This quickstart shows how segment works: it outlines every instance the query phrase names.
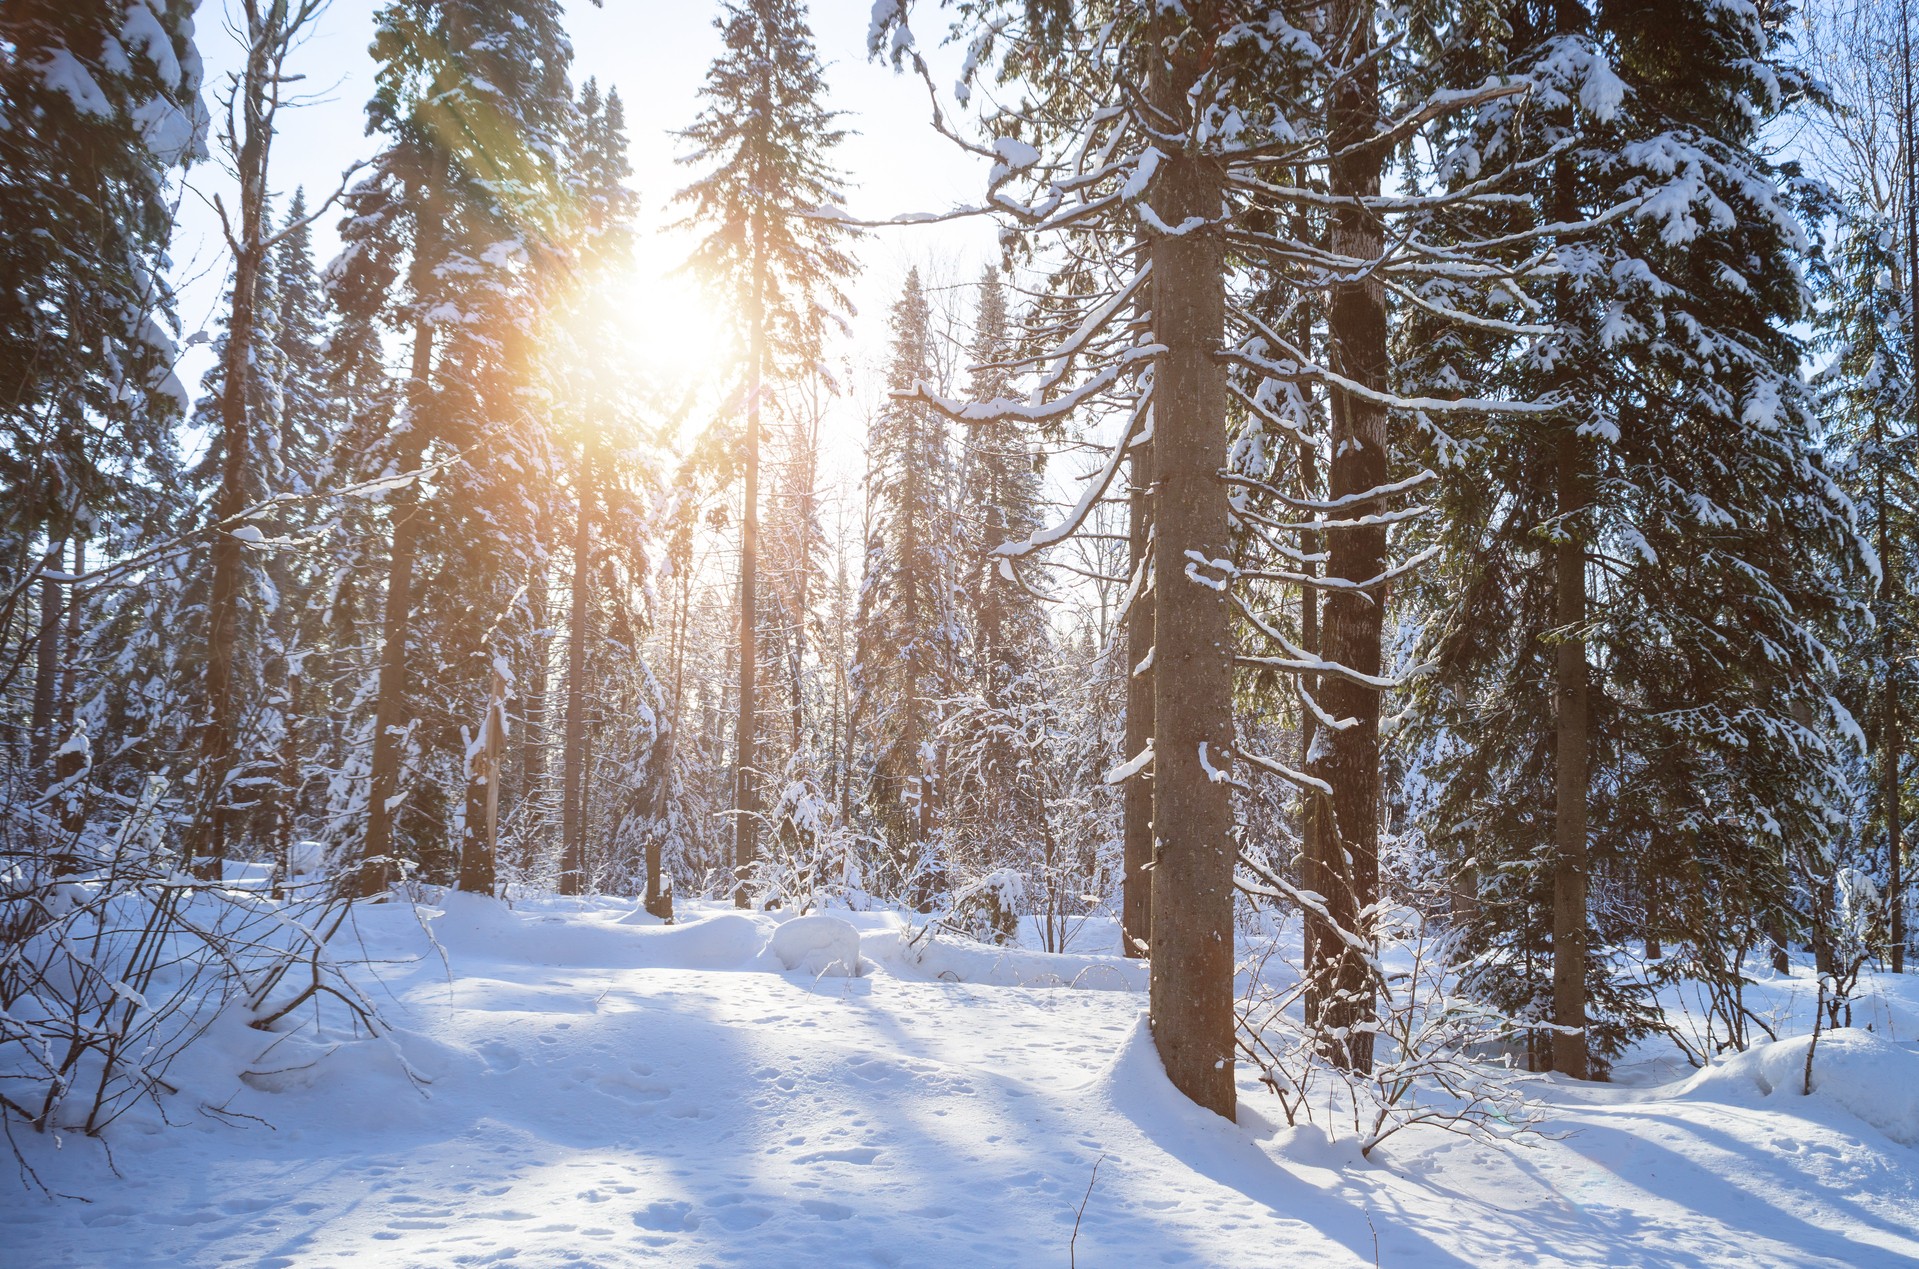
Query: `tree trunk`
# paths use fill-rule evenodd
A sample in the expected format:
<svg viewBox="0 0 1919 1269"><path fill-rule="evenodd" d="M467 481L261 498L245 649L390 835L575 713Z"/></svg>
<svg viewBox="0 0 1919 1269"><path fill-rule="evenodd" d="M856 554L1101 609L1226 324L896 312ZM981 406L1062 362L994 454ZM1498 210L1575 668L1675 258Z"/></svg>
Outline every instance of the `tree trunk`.
<svg viewBox="0 0 1919 1269"><path fill-rule="evenodd" d="M765 251L763 226L756 226L747 426L745 445L740 606L739 708L736 744L734 886L734 906L745 909L749 904L748 884L756 856L758 819L756 682L757 658L757 563L759 526L759 459L765 352Z"/></svg>
<svg viewBox="0 0 1919 1269"><path fill-rule="evenodd" d="M520 699L519 772L516 801L524 808L522 833L539 834L545 827L538 814L547 780L547 723L551 641L547 630L551 608L548 575L542 571L531 586L531 652Z"/></svg>
<svg viewBox="0 0 1919 1269"><path fill-rule="evenodd" d="M34 687L31 710L29 764L38 787L45 791L55 780L50 764L52 755L57 746L55 735L58 712L58 687L61 661L62 591L60 581L43 576L39 586L38 628L35 645ZM44 558L43 570L56 571L64 564L64 543L55 543Z"/></svg>
<svg viewBox="0 0 1919 1269"><path fill-rule="evenodd" d="M198 775L201 784L199 804L188 830L186 852L196 876L218 879L226 851L225 792L236 756L238 699L235 689L236 662L240 652L240 594L244 560L244 546L229 526L214 533L206 651L206 696ZM246 478L249 464L247 391L251 372L257 286L262 253L258 245L258 217L243 174L242 205L243 234L251 236L236 256L232 306L228 326L221 401L222 478L212 511L215 522L225 522L242 512L247 502Z"/></svg>
<svg viewBox="0 0 1919 1269"><path fill-rule="evenodd" d="M562 847L559 878L559 893L572 896L582 892L584 857L584 797L586 724L585 709L586 656L589 610L592 537L592 507L593 455L590 441L583 441L579 469L576 524L568 636L566 717L563 756Z"/></svg>
<svg viewBox="0 0 1919 1269"><path fill-rule="evenodd" d="M1130 777L1123 789L1123 857L1122 950L1129 958L1149 955L1152 922L1153 778L1147 770ZM1154 644L1153 594L1148 578L1141 578L1127 615L1125 750L1128 760L1137 756L1151 743L1154 732L1154 671L1148 660ZM1152 441L1135 444L1131 457L1129 552L1134 577L1150 573L1152 484L1154 479Z"/></svg>
<svg viewBox="0 0 1919 1269"><path fill-rule="evenodd" d="M214 520L225 524L247 506L250 463L248 394L254 359L258 284L266 259L267 176L274 129L269 95L276 92L273 52L286 16L277 8L264 19L250 4L246 15L247 59L237 89L240 121L234 162L239 184L238 225L228 233L234 252L234 275L220 405L221 483L213 505ZM213 538L206 652L206 714L200 743L200 803L188 828L186 853L197 876L218 879L226 851L226 792L237 760L239 693L235 680L241 640L240 623L244 547L228 525Z"/></svg>
<svg viewBox="0 0 1919 1269"><path fill-rule="evenodd" d="M1903 842L1900 799L1901 789L1899 774L1903 745L1903 735L1896 690L1890 686L1890 672L1886 705L1887 717L1883 776L1889 851L1888 883L1889 907L1890 970L1894 973L1904 973L1907 933L1904 897Z"/></svg>
<svg viewBox="0 0 1919 1269"><path fill-rule="evenodd" d="M493 895L496 880L498 805L506 737L507 682L497 662L489 667L489 688L486 709L469 763L468 796L456 887L464 892Z"/></svg>
<svg viewBox="0 0 1919 1269"><path fill-rule="evenodd" d="M72 580L66 586L64 643L62 648L57 707L58 729L62 738L71 735L78 714L79 675L82 626L82 613L77 580L86 574L86 537L82 535L73 539Z"/></svg>
<svg viewBox="0 0 1919 1269"><path fill-rule="evenodd" d="M647 887L646 911L670 923L672 919L672 892L670 879L664 875L663 862L664 834L671 831L679 787L676 774L683 722L684 660L690 589L690 547L687 560L682 561L678 600L672 638L673 690L668 731L663 748L662 769L659 774L661 797L655 829L649 830L646 849Z"/></svg>
<svg viewBox="0 0 1919 1269"><path fill-rule="evenodd" d="M1319 701L1320 675L1303 673L1298 678L1300 729L1299 770L1311 770L1319 725L1307 702ZM1319 826L1323 810L1321 797L1302 789L1299 804L1301 856L1311 867L1318 854ZM1320 607L1317 591L1309 584L1300 588L1300 616L1301 648L1313 657L1321 652ZM1299 497L1304 502L1319 498L1316 452L1312 445L1302 441L1298 447ZM1315 560L1322 548L1322 535L1315 529L1301 529L1299 535L1302 574L1313 577L1319 570ZM1323 954L1317 947L1318 922L1306 922L1302 931L1302 952L1306 964L1316 963ZM1311 348L1310 329L1305 329L1299 346L1303 351ZM1302 318L1302 325L1310 323L1310 318Z"/></svg>
<svg viewBox="0 0 1919 1269"><path fill-rule="evenodd" d="M1214 222L1186 233L1151 237L1154 335L1168 349L1156 359L1154 380L1155 476L1154 784L1150 1012L1153 1039L1172 1084L1201 1106L1234 1118L1233 879L1235 857L1228 783L1233 763L1232 654L1225 563L1229 558L1227 493L1219 474L1227 462L1225 383L1218 355L1224 331L1224 266L1222 233L1223 171L1215 161L1176 150L1161 163L1150 197L1160 221L1177 227L1194 218ZM1210 43L1219 18L1210 5L1197 5L1186 20L1190 30L1170 63L1154 65L1148 93L1159 111L1183 128L1191 110L1187 92L1201 75L1201 42Z"/></svg>
<svg viewBox="0 0 1919 1269"><path fill-rule="evenodd" d="M1552 1037L1553 1070L1576 1079L1590 1078L1590 1057L1587 1024L1588 893L1588 805L1590 793L1590 682L1584 629L1587 614L1586 527L1582 519L1591 498L1587 451L1575 417L1563 420L1557 443L1555 574L1556 623L1559 641L1555 650L1555 842L1553 862L1553 1021L1560 1029ZM1579 220L1571 163L1562 158L1555 167L1551 214L1557 222L1569 224ZM1555 307L1563 338L1571 338L1576 297L1569 279L1555 283ZM1577 6L1561 4L1555 21L1561 36L1577 35L1585 13ZM1561 348L1562 364L1571 363L1572 350Z"/></svg>
<svg viewBox="0 0 1919 1269"><path fill-rule="evenodd" d="M1775 911L1766 917L1764 931L1770 946L1770 962L1775 974L1787 974L1790 970L1790 956L1785 918L1781 913Z"/></svg>
<svg viewBox="0 0 1919 1269"><path fill-rule="evenodd" d="M1909 5L1903 0L1898 9L1901 28L1902 158L1909 365L1919 365L1911 359L1919 356L1919 152L1915 152L1915 104ZM1893 973L1904 973L1907 928L1901 824L1899 765L1903 747L1900 695L1889 656L1885 665L1887 722L1885 792L1889 852L1888 889L1890 951L1889 965ZM1895 593L1892 556L1882 547L1880 552L1884 593L1890 599ZM1908 394L1909 425L1919 434L1919 395ZM1887 504L1882 494L1880 519L1883 539Z"/></svg>
<svg viewBox="0 0 1919 1269"><path fill-rule="evenodd" d="M1310 773L1332 787L1332 797L1321 798L1306 875L1308 887L1324 898L1325 918L1310 914L1307 923L1313 953L1306 1013L1326 1059L1356 1072L1370 1072L1373 1054L1374 980L1369 958L1345 937L1371 944L1370 913L1378 898L1378 840L1381 790L1378 691L1339 674L1322 674L1321 706L1333 717L1353 721L1317 743ZM1377 197L1385 155L1367 142L1377 130L1380 109L1372 0L1345 0L1334 9L1333 26L1343 74L1329 96L1330 193L1337 199ZM1329 531L1326 576L1346 584L1329 590L1323 605L1321 633L1325 660L1367 677L1380 672L1382 616L1387 596L1383 585L1361 586L1384 573L1387 556L1386 528L1368 524ZM1332 423L1328 492L1343 518L1359 518L1381 510L1375 491L1388 481L1389 439L1387 409L1364 396L1336 387L1331 391ZM1371 277L1333 286L1327 320L1331 367L1346 379L1380 393L1389 387L1386 302L1382 285ZM1372 261L1384 254L1383 228L1369 212L1344 205L1331 214L1330 249L1341 260Z"/></svg>
<svg viewBox="0 0 1919 1269"><path fill-rule="evenodd" d="M301 783L299 773L299 733L297 723L302 705L303 677L297 662L289 654L286 659L286 711L283 722L275 807L274 875L282 885L289 880L295 827ZM276 884L273 897L283 897L280 888Z"/></svg>
<svg viewBox="0 0 1919 1269"><path fill-rule="evenodd" d="M1553 942L1553 1021L1574 1032L1556 1031L1553 1038L1553 1068L1575 1079L1588 1079L1589 1057L1586 1035L1586 1004L1588 853L1589 678L1583 630L1586 615L1585 546L1571 519L1586 503L1582 442L1569 423L1560 435L1558 462L1559 539L1555 545L1557 613L1561 641L1556 650L1555 677L1556 730L1555 739L1556 818L1555 823Z"/></svg>

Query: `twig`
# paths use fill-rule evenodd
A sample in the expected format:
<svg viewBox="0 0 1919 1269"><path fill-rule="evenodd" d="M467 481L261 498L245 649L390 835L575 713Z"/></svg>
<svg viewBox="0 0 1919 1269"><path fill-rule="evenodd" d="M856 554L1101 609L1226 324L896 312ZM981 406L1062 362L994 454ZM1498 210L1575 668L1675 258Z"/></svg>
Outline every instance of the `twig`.
<svg viewBox="0 0 1919 1269"><path fill-rule="evenodd" d="M1076 1269L1076 1241L1085 1208L1093 1190L1099 1168L1106 1157L1103 1153L1093 1166L1086 1191L1076 1212L1075 1223L1069 1245L1069 1269Z"/></svg>

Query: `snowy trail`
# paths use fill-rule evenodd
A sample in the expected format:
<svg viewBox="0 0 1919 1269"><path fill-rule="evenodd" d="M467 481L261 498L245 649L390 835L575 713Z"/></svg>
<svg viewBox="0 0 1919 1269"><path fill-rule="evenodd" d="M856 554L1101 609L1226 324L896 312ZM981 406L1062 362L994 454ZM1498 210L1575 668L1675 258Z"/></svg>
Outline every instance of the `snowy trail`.
<svg viewBox="0 0 1919 1269"><path fill-rule="evenodd" d="M775 922L706 908L668 929L609 904L513 911L457 896L433 926L446 952L385 969L406 1060L428 1084L423 1094L381 1045L353 1044L330 1054L302 1038L255 1058L261 1037L240 1029L216 1038L234 1066L200 1072L199 1093L269 1123L196 1117L180 1128L117 1134L118 1181L91 1142L33 1156L49 1184L92 1203L51 1203L17 1191L0 1202L0 1259L12 1266L263 1265L1066 1265L1076 1211L1099 1164L1075 1250L1079 1265L1853 1265L1919 1262L1919 1153L1816 1098L1785 1103L1720 1073L1655 1090L1543 1086L1566 1138L1500 1151L1425 1131L1394 1139L1373 1163L1316 1132L1266 1126L1274 1104L1248 1082L1240 1128L1190 1107L1167 1086L1138 1022L1142 993L1137 969L1111 959L939 948L919 966L902 954L892 918L859 917L870 972L858 979L783 972L760 952ZM404 909L374 909L361 918L373 954L417 958L426 941Z"/></svg>

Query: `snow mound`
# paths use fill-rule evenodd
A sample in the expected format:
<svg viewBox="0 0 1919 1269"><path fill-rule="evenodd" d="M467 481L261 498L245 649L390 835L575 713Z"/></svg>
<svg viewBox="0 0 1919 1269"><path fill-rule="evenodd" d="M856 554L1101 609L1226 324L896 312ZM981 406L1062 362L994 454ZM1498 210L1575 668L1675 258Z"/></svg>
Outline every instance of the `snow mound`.
<svg viewBox="0 0 1919 1269"><path fill-rule="evenodd" d="M891 930L867 935L869 953L909 977L918 976L946 982L1034 988L1072 988L1102 991L1144 991L1148 982L1146 962L1115 957L1042 952L1010 947L991 946L943 933Z"/></svg>
<svg viewBox="0 0 1919 1269"><path fill-rule="evenodd" d="M642 964L649 967L698 970L727 970L745 967L760 950L764 928L746 915L725 913L666 926L642 910L619 919L618 924L634 930Z"/></svg>
<svg viewBox="0 0 1919 1269"><path fill-rule="evenodd" d="M1822 1033L1813 1058L1812 1095L1864 1120L1897 1142L1919 1146L1919 1055L1867 1029L1848 1028ZM1759 1046L1726 1062L1718 1071L1703 1074L1747 1078L1768 1096L1799 1096L1805 1088L1806 1054L1812 1038L1800 1035ZM1698 1087L1704 1080L1696 1077L1690 1087Z"/></svg>
<svg viewBox="0 0 1919 1269"><path fill-rule="evenodd" d="M432 907L419 909L448 953L481 962L574 967L655 968L698 970L745 969L761 945L761 927L748 917L734 913L719 914L681 924L665 925L642 913L621 917L609 913L548 911L535 908L516 910L490 897L448 891Z"/></svg>
<svg viewBox="0 0 1919 1269"><path fill-rule="evenodd" d="M837 917L824 915L807 915L793 918L779 925L767 943L766 951L790 971L803 971L816 976L856 977L861 973L860 933L848 922Z"/></svg>

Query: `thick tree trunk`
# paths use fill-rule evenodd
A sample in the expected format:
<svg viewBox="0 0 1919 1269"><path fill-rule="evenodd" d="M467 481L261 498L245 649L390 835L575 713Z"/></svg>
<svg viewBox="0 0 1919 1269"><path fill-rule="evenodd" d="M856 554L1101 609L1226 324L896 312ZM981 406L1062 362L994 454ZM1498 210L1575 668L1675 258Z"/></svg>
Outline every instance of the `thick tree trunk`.
<svg viewBox="0 0 1919 1269"><path fill-rule="evenodd" d="M1163 160L1149 197L1162 223L1213 222L1184 233L1151 238L1154 337L1168 348L1154 363L1155 477L1154 784L1150 1012L1153 1038L1171 1082L1195 1102L1230 1119L1234 1117L1233 880L1235 858L1229 792L1235 742L1231 697L1233 665L1225 563L1230 559L1227 494L1219 475L1227 461L1225 383L1218 356L1224 331L1224 266L1222 233L1223 173L1216 161L1177 151ZM1155 66L1149 93L1157 109L1176 122L1189 117L1188 91L1201 74L1201 39L1209 40L1219 16L1201 4L1186 19L1192 30L1171 64Z"/></svg>
<svg viewBox="0 0 1919 1269"><path fill-rule="evenodd" d="M739 696L735 786L735 885L733 897L736 908L749 906L748 882L757 854L758 805L757 740L757 615L759 511L759 458L766 341L764 232L756 228L749 392L745 443L740 608Z"/></svg>
<svg viewBox="0 0 1919 1269"><path fill-rule="evenodd" d="M383 618L383 642L378 683L367 824L359 881L359 893L367 898L382 893L396 876L389 855L393 840L393 820L399 808L404 739L409 727L407 644L410 636L413 573L421 529L417 492L410 482L392 496L392 534ZM405 471L417 470L423 451L423 412L429 408L430 388L426 381L430 366L432 330L423 323L415 331L414 378L408 388L416 403L402 441L399 468Z"/></svg>
<svg viewBox="0 0 1919 1269"><path fill-rule="evenodd" d="M1134 775L1124 784L1122 805L1123 835L1122 945L1125 956L1142 957L1149 954L1152 921L1153 779L1150 769ZM1143 578L1127 613L1126 644L1127 685L1124 747L1128 758L1136 757L1151 743L1155 726L1154 710L1155 674L1149 661L1154 641L1153 593L1149 582ZM1152 441L1135 444L1131 458L1129 553L1134 576L1150 572L1152 487L1154 479Z"/></svg>
<svg viewBox="0 0 1919 1269"><path fill-rule="evenodd" d="M238 224L229 234L235 258L220 407L221 483L213 505L213 519L224 524L246 508L250 467L248 392L254 360L258 283L266 261L267 177L274 128L270 98L276 92L273 54L286 16L277 10L265 19L250 5L245 22L249 53L237 90L240 117L234 166L239 180ZM199 762L200 802L187 833L186 853L197 876L218 879L227 850L227 788L236 773L240 689L235 680L241 640L240 622L244 547L229 525L213 537L206 654L205 709Z"/></svg>
<svg viewBox="0 0 1919 1269"><path fill-rule="evenodd" d="M1555 769L1556 795L1553 932L1553 1021L1564 1030L1553 1033L1553 1069L1578 1080L1589 1077L1589 1057L1586 1033L1587 893L1588 889L1589 677L1582 629L1586 618L1585 545L1572 519L1587 503L1581 440L1569 424L1560 436L1558 461L1559 539L1555 546L1557 623L1561 631L1555 662Z"/></svg>
<svg viewBox="0 0 1919 1269"><path fill-rule="evenodd" d="M198 775L201 784L199 805L188 830L187 854L196 876L218 879L226 851L226 790L236 756L238 699L235 682L236 662L240 652L240 592L244 561L244 545L229 527L214 534L206 652L205 708ZM246 508L249 463L247 389L250 380L258 277L263 253L258 244L260 211L250 206L252 200L243 176L242 219L251 237L236 257L232 306L229 320L221 400L222 479L212 510L215 521L226 522Z"/></svg>
<svg viewBox="0 0 1919 1269"><path fill-rule="evenodd" d="M1324 898L1325 916L1308 915L1312 953L1307 1013L1327 1060L1361 1073L1371 1070L1375 1008L1374 979L1368 956L1346 940L1371 944L1371 910L1378 899L1378 844L1381 786L1379 747L1379 691L1342 675L1322 674L1321 705L1330 716L1353 722L1316 741L1310 773L1330 785L1333 796L1321 799L1306 876L1308 887ZM1380 111L1372 0L1345 0L1335 6L1333 23L1343 75L1329 97L1330 191L1335 198L1372 198L1379 194L1384 153L1366 143L1377 130ZM1344 583L1329 590L1323 606L1321 633L1325 660L1367 677L1379 675L1385 587L1371 582L1385 571L1387 540L1385 527L1367 524L1329 531L1326 576ZM1386 408L1367 397L1335 386L1331 392L1332 424L1328 491L1342 518L1356 519L1382 510L1372 493L1388 479L1389 434ZM1386 302L1382 284L1372 278L1333 286L1327 324L1331 365L1340 376L1379 393L1389 388ZM1330 248L1340 259L1368 263L1384 254L1383 227L1369 212L1344 205L1331 214Z"/></svg>
<svg viewBox="0 0 1919 1269"><path fill-rule="evenodd" d="M582 442L577 498L577 511L568 635L566 716L563 761L562 847L559 878L559 893L569 895L581 894L584 862L584 789L586 750L585 686L592 540L592 489L593 473L591 441Z"/></svg>

